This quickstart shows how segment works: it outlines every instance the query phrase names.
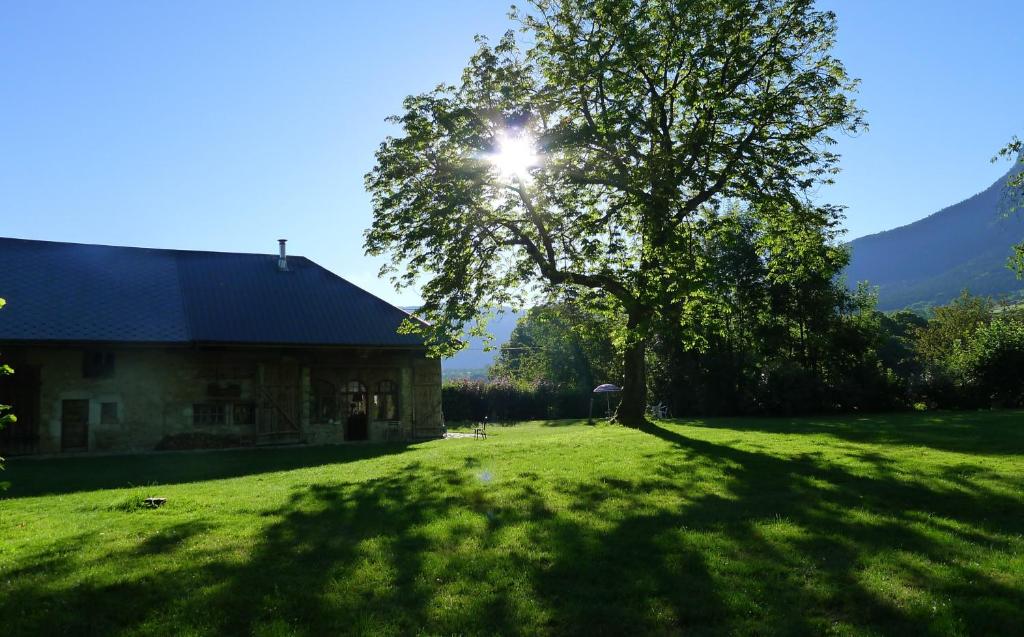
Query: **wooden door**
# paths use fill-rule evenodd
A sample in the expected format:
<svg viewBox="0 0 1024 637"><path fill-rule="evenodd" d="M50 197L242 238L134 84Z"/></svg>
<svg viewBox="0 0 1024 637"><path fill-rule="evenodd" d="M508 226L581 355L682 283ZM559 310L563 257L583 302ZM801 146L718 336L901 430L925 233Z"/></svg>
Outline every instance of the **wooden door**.
<svg viewBox="0 0 1024 637"><path fill-rule="evenodd" d="M435 359L422 359L413 361L414 383L413 391L414 407L414 437L420 438L427 437L440 437L443 432L443 418L441 402L441 370L440 361Z"/></svg>
<svg viewBox="0 0 1024 637"><path fill-rule="evenodd" d="M257 411L257 434L265 442L287 440L301 435L299 399L300 380L299 369L294 362L260 363L258 372L259 380Z"/></svg>
<svg viewBox="0 0 1024 637"><path fill-rule="evenodd" d="M296 434L301 431L299 417L298 395L297 386L280 386L262 385L260 389L260 396L257 405L257 433L261 435Z"/></svg>
<svg viewBox="0 0 1024 637"><path fill-rule="evenodd" d="M61 450L79 450L88 448L88 432L89 400L72 399L74 400L62 400L62 410L61 421L62 425L61 438Z"/></svg>
<svg viewBox="0 0 1024 637"><path fill-rule="evenodd" d="M414 388L415 409L415 437L433 437L442 435L441 389L439 385L421 385Z"/></svg>

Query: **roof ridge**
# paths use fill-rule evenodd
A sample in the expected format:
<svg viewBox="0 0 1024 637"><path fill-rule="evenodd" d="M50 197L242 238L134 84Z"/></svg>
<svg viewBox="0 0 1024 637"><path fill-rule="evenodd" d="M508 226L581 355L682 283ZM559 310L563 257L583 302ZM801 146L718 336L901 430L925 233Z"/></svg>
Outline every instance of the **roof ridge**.
<svg viewBox="0 0 1024 637"><path fill-rule="evenodd" d="M385 305L391 309L397 310L408 317L426 326L430 326L427 322L401 307L391 303L371 292L353 283L347 279L314 261L304 257L295 257L304 259L316 267L324 271L358 291L370 297L374 300Z"/></svg>
<svg viewBox="0 0 1024 637"><path fill-rule="evenodd" d="M162 248L94 243L32 239L13 237L0 237L0 241L13 241L29 243L48 244L67 246L76 246L110 248L125 250L135 250L153 252L166 252L178 254L184 253L207 254L239 255L246 256L262 256L277 259L279 255L275 252L241 252L217 250L202 250L178 248ZM306 258L301 255L294 255L289 254L288 258Z"/></svg>

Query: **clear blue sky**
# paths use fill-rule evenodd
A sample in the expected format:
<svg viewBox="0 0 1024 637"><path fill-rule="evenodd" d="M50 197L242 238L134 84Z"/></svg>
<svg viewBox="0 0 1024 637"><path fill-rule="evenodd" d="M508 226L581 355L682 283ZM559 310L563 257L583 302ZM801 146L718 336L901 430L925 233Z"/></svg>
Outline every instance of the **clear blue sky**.
<svg viewBox="0 0 1024 637"><path fill-rule="evenodd" d="M0 236L155 247L274 252L277 238L288 237L291 252L308 256L385 298L401 304L416 303L415 293L398 294L375 276L379 264L362 255L362 232L370 220L370 203L361 183L378 143L390 130L383 117L399 111L402 97L457 78L473 48L473 34L500 35L507 27L507 0L334 2L7 2L0 4ZM1024 4L1016 0L899 0L828 0L821 4L838 12L840 27L838 54L863 82L859 100L868 111L870 132L841 140L844 172L822 198L848 206L849 238L905 224L981 190L1009 168L987 160L1014 133L1024 133L1024 86L1020 64L1024 51Z"/></svg>

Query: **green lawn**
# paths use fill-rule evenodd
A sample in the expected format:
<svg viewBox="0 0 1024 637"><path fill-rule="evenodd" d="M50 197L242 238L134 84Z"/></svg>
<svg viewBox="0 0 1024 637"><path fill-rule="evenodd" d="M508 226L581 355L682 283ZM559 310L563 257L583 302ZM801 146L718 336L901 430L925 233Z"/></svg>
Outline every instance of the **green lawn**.
<svg viewBox="0 0 1024 637"><path fill-rule="evenodd" d="M405 634L580 633L1008 635L1024 632L1024 411L778 420L748 419L669 422L649 432L565 422L490 428L491 438L435 441L420 444L155 454L146 456L11 461L1 478L12 483L0 503L0 634ZM161 510L140 509L137 502L150 494L169 498Z"/></svg>

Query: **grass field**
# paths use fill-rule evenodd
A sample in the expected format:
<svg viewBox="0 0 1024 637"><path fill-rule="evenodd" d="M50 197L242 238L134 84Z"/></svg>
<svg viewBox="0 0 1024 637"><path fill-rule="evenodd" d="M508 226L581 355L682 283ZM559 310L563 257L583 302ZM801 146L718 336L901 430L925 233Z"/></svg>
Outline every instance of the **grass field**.
<svg viewBox="0 0 1024 637"><path fill-rule="evenodd" d="M1017 635L1024 633L1024 411L778 420L715 420L666 423L647 431L561 422L492 429L489 440L444 440L412 445L373 445L12 461L0 478L12 483L0 503L0 634L410 634L570 633ZM169 498L160 510L142 509L138 502L149 495Z"/></svg>

